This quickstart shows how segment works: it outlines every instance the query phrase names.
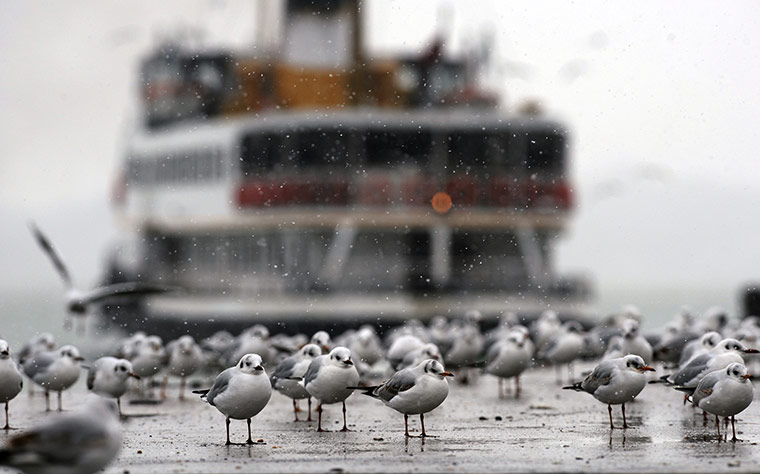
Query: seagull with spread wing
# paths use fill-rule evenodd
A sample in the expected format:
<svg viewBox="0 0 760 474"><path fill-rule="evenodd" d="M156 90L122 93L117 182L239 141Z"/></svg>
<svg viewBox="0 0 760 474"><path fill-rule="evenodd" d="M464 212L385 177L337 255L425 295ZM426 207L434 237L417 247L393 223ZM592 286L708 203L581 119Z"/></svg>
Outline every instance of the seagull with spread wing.
<svg viewBox="0 0 760 474"><path fill-rule="evenodd" d="M49 240L34 223L30 221L29 228L40 246L50 259L63 281L67 291L66 296L66 306L69 313L78 316L86 316L91 306L97 304L104 304L119 300L142 297L153 294L164 293L174 289L164 286L142 282L124 282L96 288L89 290L81 290L75 287L69 270L58 253ZM64 324L65 328L70 328L71 322L67 319Z"/></svg>

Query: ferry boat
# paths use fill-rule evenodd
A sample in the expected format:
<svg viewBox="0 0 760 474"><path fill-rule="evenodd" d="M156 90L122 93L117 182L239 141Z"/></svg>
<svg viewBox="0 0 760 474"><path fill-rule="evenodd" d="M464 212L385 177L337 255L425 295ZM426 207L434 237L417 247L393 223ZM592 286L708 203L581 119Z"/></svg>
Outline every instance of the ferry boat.
<svg viewBox="0 0 760 474"><path fill-rule="evenodd" d="M478 86L478 65L469 57L452 57L438 39L422 54L370 59L362 46L358 2L354 0L307 1L289 0L281 4L281 43L266 53L211 51L164 43L141 64L142 122L127 143L115 196L117 216L126 237L109 255L105 283L140 279L182 289L126 305L103 307L104 318L130 330L142 329L170 335L188 331L201 336L222 328L234 331L259 323L290 332L374 324L382 329L415 317L424 321L436 315L458 316L474 308L493 324L502 313L511 312L530 318L549 308L566 318L589 319L589 286L585 280L558 276L553 269L553 246L572 216L573 192L568 175L568 132L563 125L532 110L508 114L493 95Z"/></svg>

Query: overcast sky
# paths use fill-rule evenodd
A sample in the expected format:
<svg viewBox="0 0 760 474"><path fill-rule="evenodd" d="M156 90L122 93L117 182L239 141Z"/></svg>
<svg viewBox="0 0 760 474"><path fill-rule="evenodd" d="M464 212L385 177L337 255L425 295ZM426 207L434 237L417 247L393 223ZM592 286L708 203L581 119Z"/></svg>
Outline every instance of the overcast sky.
<svg viewBox="0 0 760 474"><path fill-rule="evenodd" d="M526 99L539 99L549 114L565 122L572 132L572 175L576 188L577 207L572 225L557 247L559 270L591 275L600 298L600 310L605 311L633 302L645 308L673 308L686 303L701 311L709 303L733 307L740 285L751 279L760 279L759 167L757 161L757 115L760 108L760 28L760 3L751 1L725 3L685 1L677 2L436 2L403 0L365 3L367 43L372 55L423 50L443 15L438 5L447 5L453 30L447 42L454 51L483 31L494 33L494 69L489 79L501 93L507 110ZM127 127L136 114L136 63L167 31L191 31L207 45L249 46L255 39L255 7L248 1L29 2L5 0L0 18L0 221L2 225L0 252L0 286L58 291L61 283L30 237L26 224L32 218L51 236L83 286L96 282L104 254L117 234L109 209L110 189Z"/></svg>

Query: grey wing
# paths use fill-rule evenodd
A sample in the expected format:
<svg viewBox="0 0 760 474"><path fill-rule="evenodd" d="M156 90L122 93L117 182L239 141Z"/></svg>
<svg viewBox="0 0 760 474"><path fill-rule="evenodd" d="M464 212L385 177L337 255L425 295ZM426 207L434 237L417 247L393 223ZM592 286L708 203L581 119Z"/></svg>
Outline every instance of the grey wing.
<svg viewBox="0 0 760 474"><path fill-rule="evenodd" d="M686 366L680 370L672 377L671 382L677 385L684 385L706 370L711 357L709 354L704 354L694 359Z"/></svg>
<svg viewBox="0 0 760 474"><path fill-rule="evenodd" d="M395 373L388 381L387 381L379 386L375 390L373 394L385 401L389 401L399 393L411 389L416 383L416 378L414 372L408 368Z"/></svg>
<svg viewBox="0 0 760 474"><path fill-rule="evenodd" d="M220 394L225 391L228 386L231 379L232 379L235 368L228 368L221 372L216 378L212 387L208 392L205 397L209 404L214 405L214 399Z"/></svg>
<svg viewBox="0 0 760 474"><path fill-rule="evenodd" d="M60 256L47 238L33 222L29 222L29 227L38 243L43 250L48 256L52 262L56 270L64 281L65 285L68 287L72 287L72 280L67 268Z"/></svg>
<svg viewBox="0 0 760 474"><path fill-rule="evenodd" d="M273 382L278 379L286 379L293 376L293 369L298 362L296 357L288 357L280 362L271 376L271 379Z"/></svg>
<svg viewBox="0 0 760 474"><path fill-rule="evenodd" d="M30 359L26 360L22 367L24 372L28 377L33 379L36 374L46 371L48 367L54 363L56 359L56 353L44 352L36 355Z"/></svg>
<svg viewBox="0 0 760 474"><path fill-rule="evenodd" d="M614 372L615 365L611 363L601 362L584 380L581 385L584 391L592 394L601 386L608 385Z"/></svg>
<svg viewBox="0 0 760 474"><path fill-rule="evenodd" d="M304 376L304 386L308 385L312 381L317 377L317 374L320 368L323 364L325 356L319 356L312 361L309 366Z"/></svg>
<svg viewBox="0 0 760 474"><path fill-rule="evenodd" d="M714 387L718 382L723 371L716 372L712 372L708 374L700 381L692 395L692 401L694 405L698 406L700 400L707 397L712 394Z"/></svg>

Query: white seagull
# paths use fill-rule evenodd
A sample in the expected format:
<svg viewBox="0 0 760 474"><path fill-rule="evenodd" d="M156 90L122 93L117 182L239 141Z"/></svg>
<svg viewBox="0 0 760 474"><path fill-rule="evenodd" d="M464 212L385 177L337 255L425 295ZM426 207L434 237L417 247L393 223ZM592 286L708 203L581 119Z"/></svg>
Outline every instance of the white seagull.
<svg viewBox="0 0 760 474"><path fill-rule="evenodd" d="M349 431L346 420L346 409L345 400L353 393L353 389L349 388L358 385L360 378L359 374L353 363L350 350L340 346L331 350L329 354L320 355L311 362L304 377L303 382L305 388L309 394L318 400L318 432L326 431L321 428L322 405L342 402L343 420L343 427L341 431Z"/></svg>
<svg viewBox="0 0 760 474"><path fill-rule="evenodd" d="M50 411L49 400L49 391L56 391L58 395L58 411L62 411L62 391L72 386L78 379L80 375L82 358L77 348L71 345L65 345L54 351L41 352L25 360L22 366L24 373L35 383L45 389L46 411Z"/></svg>
<svg viewBox="0 0 760 474"><path fill-rule="evenodd" d="M200 347L190 335L183 335L178 339L169 343L166 349L168 355L167 372L163 380L160 395L162 399L166 400L166 389L169 375L180 377L179 399L184 401L184 395L186 378L196 372L202 365L204 361L203 351Z"/></svg>
<svg viewBox="0 0 760 474"><path fill-rule="evenodd" d="M614 429L612 418L612 404L621 404L624 429L628 427L625 415L625 403L632 401L643 389L647 383L645 371L654 371L655 369L645 364L643 359L637 355L626 355L625 357L605 360L598 364L591 373L582 381L570 386L562 387L566 389L570 389L578 391L585 391L598 400L608 405L610 428Z"/></svg>
<svg viewBox="0 0 760 474"><path fill-rule="evenodd" d="M124 299L132 299L175 290L164 286L142 282L126 282L95 288L91 290L82 290L75 288L69 271L58 253L49 240L34 223L30 221L29 228L40 246L50 259L62 279L67 291L66 298L66 307L69 313L78 316L86 316L91 306L97 304L103 304ZM70 329L70 322L68 318L64 323L65 328Z"/></svg>
<svg viewBox="0 0 760 474"><path fill-rule="evenodd" d="M229 431L230 419L247 420L248 434L247 444L254 444L251 434L251 418L259 413L267 404L271 396L271 384L262 365L262 358L257 354L245 354L240 360L238 364L223 371L217 376L211 389L192 391L199 395L226 417L226 428L227 434L226 445L231 445Z"/></svg>
<svg viewBox="0 0 760 474"><path fill-rule="evenodd" d="M431 436L425 432L424 414L429 412L438 407L448 396L449 388L446 377L453 377L452 373L446 371L439 360L427 359L414 367L401 370L397 372L388 380L377 386L371 387L351 387L355 389L364 390L364 394L380 400L386 405L404 415L405 436L410 437L408 430L408 416L419 414L421 425L421 437Z"/></svg>
<svg viewBox="0 0 760 474"><path fill-rule="evenodd" d="M39 473L76 474L94 473L101 470L116 458L122 443L122 431L114 403L93 395L80 410L47 418L39 425L9 439L5 448L0 449L0 465L14 468L29 474Z"/></svg>
<svg viewBox="0 0 760 474"><path fill-rule="evenodd" d="M310 394L299 381L305 375L310 364L314 359L322 354L321 348L318 345L310 343L301 348L298 352L282 360L277 366L270 379L272 387L279 392L293 400L293 405L295 421L299 421L297 400L302 399L308 399L308 416L307 421L311 421L311 401Z"/></svg>
<svg viewBox="0 0 760 474"><path fill-rule="evenodd" d="M485 368L485 372L498 377L498 394L499 398L504 398L503 389L503 379L514 377L516 386L515 398L519 398L520 390L519 378L521 373L530 366L533 356L533 350L526 333L521 331L511 331L504 340L496 342L490 347L487 356L487 363Z"/></svg>
<svg viewBox="0 0 760 474"><path fill-rule="evenodd" d="M731 417L732 429L733 434L732 441L737 442L735 427L735 415L746 409L752 402L754 398L754 391L747 368L742 363L730 363L727 367L711 372L704 376L693 391L691 398L692 403L706 412L715 415L719 441L721 439L719 417Z"/></svg>
<svg viewBox="0 0 760 474"><path fill-rule="evenodd" d="M87 384L88 389L99 395L116 399L119 412L121 415L120 397L128 390L128 381L130 377L139 379L139 377L133 370L132 364L127 359L120 359L113 357L108 356L97 359L90 368L88 373Z"/></svg>
<svg viewBox="0 0 760 474"><path fill-rule="evenodd" d="M10 430L9 419L9 401L16 397L23 387L23 379L16 363L10 356L10 349L7 341L0 339L0 402L5 404L5 422L4 430Z"/></svg>

